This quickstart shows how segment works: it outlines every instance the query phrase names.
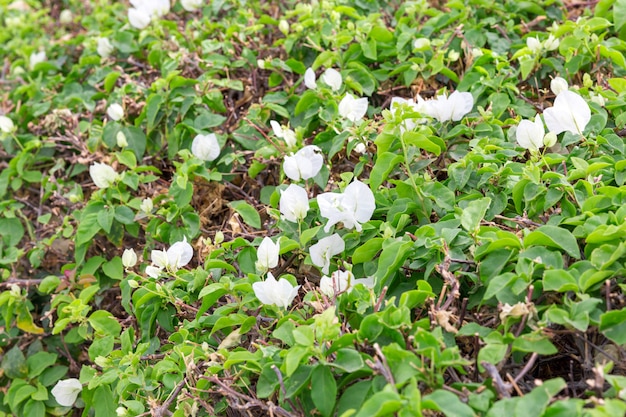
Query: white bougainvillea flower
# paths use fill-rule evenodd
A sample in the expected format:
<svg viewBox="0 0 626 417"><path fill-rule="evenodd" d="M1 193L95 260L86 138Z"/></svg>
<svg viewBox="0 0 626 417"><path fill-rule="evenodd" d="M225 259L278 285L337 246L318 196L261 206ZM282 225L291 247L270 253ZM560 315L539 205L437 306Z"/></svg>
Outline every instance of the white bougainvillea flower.
<svg viewBox="0 0 626 417"><path fill-rule="evenodd" d="M137 263L138 259L136 252L131 248L132 249L125 249L122 255L122 263L125 268L130 268L134 267Z"/></svg>
<svg viewBox="0 0 626 417"><path fill-rule="evenodd" d="M29 58L29 66L31 70L38 64L47 60L47 57L45 51L42 51L38 52L32 52Z"/></svg>
<svg viewBox="0 0 626 417"><path fill-rule="evenodd" d="M359 233L362 229L361 224L370 220L376 207L374 195L367 185L355 179L351 184L347 186L343 193L325 193L318 195L317 200L320 211L320 215L328 220L324 229L327 233L333 225L342 222L345 228L350 229L355 228Z"/></svg>
<svg viewBox="0 0 626 417"><path fill-rule="evenodd" d="M112 120L117 121L118 121L124 117L124 110L121 105L117 103L113 103L108 106L107 110L107 114Z"/></svg>
<svg viewBox="0 0 626 417"><path fill-rule="evenodd" d="M282 216L287 220L296 223L305 218L310 207L309 205L309 201L306 190L300 186L291 183L285 190L281 191L281 196L279 202L279 209Z"/></svg>
<svg viewBox="0 0 626 417"><path fill-rule="evenodd" d="M527 120L522 120L517 127L516 132L516 140L520 146L533 152L537 151L544 146L544 142L545 130L540 116L536 115L534 122Z"/></svg>
<svg viewBox="0 0 626 417"><path fill-rule="evenodd" d="M138 29L143 29L148 26L152 19L159 18L163 16L169 12L171 6L169 0L130 0L130 2L133 7L128 10L129 21L132 26Z"/></svg>
<svg viewBox="0 0 626 417"><path fill-rule="evenodd" d="M318 174L323 165L323 159L320 148L314 145L307 145L290 156L285 156L283 165L283 169L286 175L291 179L295 181L304 180L311 178Z"/></svg>
<svg viewBox="0 0 626 417"><path fill-rule="evenodd" d="M472 110L474 104L474 100L471 93L454 91L450 96L441 95L434 99L426 101L425 106L425 113L441 122L441 123L449 121L459 121L468 113Z"/></svg>
<svg viewBox="0 0 626 417"><path fill-rule="evenodd" d="M15 130L15 126L12 120L9 118L5 116L0 116L0 131L4 133L11 133Z"/></svg>
<svg viewBox="0 0 626 417"><path fill-rule="evenodd" d="M203 0L181 0L181 4L184 9L191 12L195 11L201 7L203 3Z"/></svg>
<svg viewBox="0 0 626 417"><path fill-rule="evenodd" d="M277 281L271 272L268 272L267 278L265 281L252 283L252 287L256 297L264 304L269 305L275 305L282 308L286 308L291 304L298 293L300 287L299 285L294 287L288 280L281 278Z"/></svg>
<svg viewBox="0 0 626 417"><path fill-rule="evenodd" d="M277 266L279 260L280 242L274 243L271 238L265 236L261 243L257 249L257 261L255 264L257 270L263 273Z"/></svg>
<svg viewBox="0 0 626 417"><path fill-rule="evenodd" d="M115 183L119 178L119 174L110 166L104 163L99 163L97 162L90 166L89 171L91 177L95 185L99 188L104 189L109 187Z"/></svg>
<svg viewBox="0 0 626 417"><path fill-rule="evenodd" d="M289 148L293 148L296 144L296 136L295 132L290 128L281 126L276 120L270 120L270 124L275 135L279 138L283 139Z"/></svg>
<svg viewBox="0 0 626 417"><path fill-rule="evenodd" d="M529 50L534 53L538 53L540 52L542 47L541 43L538 38L534 37L530 37L526 39L526 43Z"/></svg>
<svg viewBox="0 0 626 417"><path fill-rule="evenodd" d="M559 46L560 45L560 41L551 34L550 34L548 38L542 43L542 47L547 51L552 51L556 50Z"/></svg>
<svg viewBox="0 0 626 417"><path fill-rule="evenodd" d="M413 47L417 50L425 50L430 48L431 44L430 40L427 38L416 38L413 43Z"/></svg>
<svg viewBox="0 0 626 417"><path fill-rule="evenodd" d="M337 92L341 88L342 84L342 77L340 73L336 70L332 68L329 68L321 75L320 80L330 87L333 91Z"/></svg>
<svg viewBox="0 0 626 417"><path fill-rule="evenodd" d="M345 243L341 237L336 233L332 235L321 239L318 242L310 247L309 251L313 264L321 268L324 274L328 274L330 268L331 258L336 255L341 254L345 249Z"/></svg>
<svg viewBox="0 0 626 417"><path fill-rule="evenodd" d="M417 112L423 114L427 114L426 107L427 107L425 99L424 101L418 94L417 101L410 99L406 99L399 97L393 97L391 101L390 108L392 111L398 108L402 108L404 106L408 106L411 111ZM412 130L416 127L418 123L422 123L428 120L423 118L421 119L404 119L401 124L400 129L401 133L404 133L406 131Z"/></svg>
<svg viewBox="0 0 626 417"><path fill-rule="evenodd" d="M304 80L305 86L309 89L315 89L317 88L316 77L314 70L311 68L307 68L304 75Z"/></svg>
<svg viewBox="0 0 626 417"><path fill-rule="evenodd" d="M143 199L140 205L140 209L143 213L147 214L151 213L154 207L153 202L151 198L147 198Z"/></svg>
<svg viewBox="0 0 626 417"><path fill-rule="evenodd" d="M320 279L320 283L319 285L321 292L330 297L343 292L350 292L356 285L361 284L367 287L371 288L374 286L374 282L372 278L355 279L353 273L349 271L341 271L339 270L332 273L330 277L324 276Z"/></svg>
<svg viewBox="0 0 626 417"><path fill-rule="evenodd" d="M556 134L566 131L576 134L581 134L591 119L591 113L589 105L581 96L574 92L570 91L563 91L557 95L553 107L544 110L543 115L549 131Z"/></svg>
<svg viewBox="0 0 626 417"><path fill-rule="evenodd" d="M58 381L51 391L57 403L62 406L67 407L73 406L78 396L82 390L82 385L80 381L75 378L71 378L67 379Z"/></svg>
<svg viewBox="0 0 626 417"><path fill-rule="evenodd" d="M218 158L220 154L220 146L216 136L212 133L207 135L198 135L193 139L191 147L191 151L194 156L204 161L212 161Z"/></svg>
<svg viewBox="0 0 626 417"><path fill-rule="evenodd" d="M339 114L343 117L353 122L356 122L364 117L368 109L368 97L357 98L348 93L344 97L340 102L338 108Z"/></svg>
<svg viewBox="0 0 626 417"><path fill-rule="evenodd" d="M115 49L107 37L100 37L98 38L97 39L97 52L102 58L106 58L109 57L114 50Z"/></svg>
<svg viewBox="0 0 626 417"><path fill-rule="evenodd" d="M151 255L152 265L146 268L146 273L153 278L157 278L163 269L165 269L171 272L175 272L189 263L193 257L193 248L186 240L185 236L182 241L174 243L167 251L159 250L152 250Z"/></svg>
<svg viewBox="0 0 626 417"><path fill-rule="evenodd" d="M551 80L550 87L552 92L556 95L560 94L561 92L568 91L569 87L567 82L564 78L560 77L555 77L555 78Z"/></svg>

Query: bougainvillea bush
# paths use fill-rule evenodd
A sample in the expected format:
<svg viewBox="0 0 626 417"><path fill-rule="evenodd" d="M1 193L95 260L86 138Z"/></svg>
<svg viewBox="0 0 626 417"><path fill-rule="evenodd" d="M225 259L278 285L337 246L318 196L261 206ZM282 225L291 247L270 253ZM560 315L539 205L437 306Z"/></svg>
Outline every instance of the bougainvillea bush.
<svg viewBox="0 0 626 417"><path fill-rule="evenodd" d="M0 0L0 416L339 416L343 417L424 416L620 416L626 414L626 184L626 3L622 0L572 1L357 1L133 0L126 2L63 0Z"/></svg>

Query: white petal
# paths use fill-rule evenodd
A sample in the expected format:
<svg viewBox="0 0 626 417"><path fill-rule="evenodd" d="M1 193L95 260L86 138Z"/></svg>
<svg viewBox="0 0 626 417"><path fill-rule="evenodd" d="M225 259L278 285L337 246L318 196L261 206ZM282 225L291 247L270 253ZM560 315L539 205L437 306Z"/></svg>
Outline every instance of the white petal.
<svg viewBox="0 0 626 417"><path fill-rule="evenodd" d="M464 116L472 110L474 104L474 100L472 94L467 92L461 92L456 91L452 93L448 99L448 104L452 107L451 116L451 121L457 121L461 120Z"/></svg>
<svg viewBox="0 0 626 417"><path fill-rule="evenodd" d="M368 101L367 97L357 99L348 92L340 102L338 108L339 114L343 117L353 122L355 122L363 118L367 111L368 107Z"/></svg>
<svg viewBox="0 0 626 417"><path fill-rule="evenodd" d="M307 68L304 75L304 82L306 87L310 89L314 89L317 88L316 80L316 76L315 73L312 68Z"/></svg>
<svg viewBox="0 0 626 417"><path fill-rule="evenodd" d="M591 118L591 113L588 103L579 95L571 91L563 91L556 98L553 107L546 109L543 113L545 121L549 131L558 134L564 131L568 131L575 134L582 134L586 126L589 122Z"/></svg>
<svg viewBox="0 0 626 417"><path fill-rule="evenodd" d="M194 156L204 161L212 161L218 158L221 152L219 144L216 135L212 133L207 135L197 135L193 140L191 147L191 151Z"/></svg>
<svg viewBox="0 0 626 417"><path fill-rule="evenodd" d="M337 91L341 88L342 82L342 77L340 73L336 70L332 68L328 68L321 76L321 80L330 87L333 91Z"/></svg>
<svg viewBox="0 0 626 417"><path fill-rule="evenodd" d="M341 237L336 233L332 235L321 239L320 241L310 247L309 251L312 261L316 266L321 267L324 274L328 274L330 266L330 261L333 256L340 254L345 250L345 243Z"/></svg>
<svg viewBox="0 0 626 417"><path fill-rule="evenodd" d="M94 183L97 187L102 189L110 187L119 177L115 170L110 166L106 164L97 162L90 166L89 171L91 177Z"/></svg>
<svg viewBox="0 0 626 417"><path fill-rule="evenodd" d="M146 28L149 24L151 20L150 14L143 9L129 8L128 12L128 16L130 24L134 27L138 29L142 29Z"/></svg>
<svg viewBox="0 0 626 417"><path fill-rule="evenodd" d="M346 216L344 212L343 201L344 196L340 193L334 193L331 192L318 195L317 198L318 206L320 211L320 215L328 221L324 229L328 233L331 227L336 224L344 221Z"/></svg>
<svg viewBox="0 0 626 417"><path fill-rule="evenodd" d="M550 87L552 92L556 95L560 94L561 92L568 91L569 87L567 82L564 78L560 77L555 77L555 78L551 80Z"/></svg>
<svg viewBox="0 0 626 417"><path fill-rule="evenodd" d="M152 250L151 253L151 259L153 264L157 267L161 268L165 268L169 266L167 253L166 251L158 250Z"/></svg>
<svg viewBox="0 0 626 417"><path fill-rule="evenodd" d="M374 195L370 188L365 184L355 179L344 191L344 207L353 214L353 217L358 223L354 224L359 232L361 228L359 224L370 220L376 208Z"/></svg>
<svg viewBox="0 0 626 417"><path fill-rule="evenodd" d="M73 406L78 396L82 390L82 385L78 379L74 378L69 379L61 380L57 382L57 383L51 391L57 403L63 406L68 407Z"/></svg>
<svg viewBox="0 0 626 417"><path fill-rule="evenodd" d="M159 278L160 275L162 271L162 268L157 266L151 265L150 265L146 267L145 271L147 275L153 278Z"/></svg>
<svg viewBox="0 0 626 417"><path fill-rule="evenodd" d="M279 259L280 243L274 243L271 238L265 237L262 241L257 250L257 261L256 265L258 270L267 271L268 269L275 268L278 264Z"/></svg>
<svg viewBox="0 0 626 417"><path fill-rule="evenodd" d="M175 270L183 267L189 263L193 257L193 249L191 245L186 241L186 237L184 237L183 241L177 242L172 245L167 251L168 265Z"/></svg>
<svg viewBox="0 0 626 417"><path fill-rule="evenodd" d="M537 115L534 122L527 120L522 120L517 127L516 132L516 139L520 146L531 151L536 151L542 147L543 147L543 140L545 133L545 131L539 115Z"/></svg>
<svg viewBox="0 0 626 417"><path fill-rule="evenodd" d="M283 164L283 170L288 178L294 181L299 181L301 178L300 169L298 165L298 160L294 154L290 156L285 156Z"/></svg>
<svg viewBox="0 0 626 417"><path fill-rule="evenodd" d="M279 138L283 138L284 133L282 128L278 122L274 120L272 120L271 119L270 124L275 135L276 136Z"/></svg>
<svg viewBox="0 0 626 417"><path fill-rule="evenodd" d="M279 208L281 213L286 220L296 223L302 220L306 215L309 209L309 202L306 190L298 185L290 184L283 192L282 190L279 204Z"/></svg>

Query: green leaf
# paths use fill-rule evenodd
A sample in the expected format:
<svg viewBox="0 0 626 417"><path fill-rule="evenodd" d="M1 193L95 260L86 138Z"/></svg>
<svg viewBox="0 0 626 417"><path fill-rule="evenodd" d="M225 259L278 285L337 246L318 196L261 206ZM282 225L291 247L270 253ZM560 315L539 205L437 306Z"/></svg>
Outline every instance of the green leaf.
<svg viewBox="0 0 626 417"><path fill-rule="evenodd" d="M109 277L116 280L122 280L124 277L124 270L121 258L117 256L110 261L103 264L102 267L103 272Z"/></svg>
<svg viewBox="0 0 626 417"><path fill-rule="evenodd" d="M115 318L110 312L103 310L97 310L88 318L89 322L96 332L100 333L104 335L109 335L113 336L118 337L121 331L121 326Z"/></svg>
<svg viewBox="0 0 626 417"><path fill-rule="evenodd" d="M286 393L285 397L290 398L298 393L306 386L310 379L313 369L313 367L309 365L300 365L289 378L286 379L285 383L286 389Z"/></svg>
<svg viewBox="0 0 626 417"><path fill-rule="evenodd" d="M111 391L108 385L102 385L97 387L94 393L92 406L95 411L95 417L117 417L116 409L118 404L114 399Z"/></svg>
<svg viewBox="0 0 626 417"><path fill-rule="evenodd" d="M615 28L615 32L620 32L622 28L626 25L626 0L616 0L614 5L613 12L613 16Z"/></svg>
<svg viewBox="0 0 626 417"><path fill-rule="evenodd" d="M311 376L311 387L312 385L311 396L313 402L322 415L326 417L330 416L335 405L337 392L337 384L330 368L320 363L314 370Z"/></svg>
<svg viewBox="0 0 626 417"><path fill-rule="evenodd" d="M17 344L7 352L4 355L0 366L8 378L13 379L21 378L26 376L28 372L28 366L25 359L24 355Z"/></svg>
<svg viewBox="0 0 626 417"><path fill-rule="evenodd" d="M515 339L512 346L514 350L525 352L535 352L542 355L552 355L557 353L557 349L550 341L547 337L536 333L529 334L525 334Z"/></svg>
<svg viewBox="0 0 626 417"><path fill-rule="evenodd" d="M478 231L480 222L482 221L491 203L491 198L485 197L480 199L471 201L462 212L460 220L461 220L461 224L465 230L474 235Z"/></svg>
<svg viewBox="0 0 626 417"><path fill-rule="evenodd" d="M396 165L403 161L404 158L400 155L390 152L383 152L377 156L376 162L370 174L370 186L372 190L378 189L381 184L388 179L389 175Z"/></svg>
<svg viewBox="0 0 626 417"><path fill-rule="evenodd" d="M574 291L578 291L578 283L576 279L570 272L561 269L559 270L545 270L543 278L543 287L544 291L554 291L561 292Z"/></svg>
<svg viewBox="0 0 626 417"><path fill-rule="evenodd" d="M29 357L26 362L28 367L28 377L32 379L33 378L38 376L47 368L55 364L57 358L57 354L42 351L35 354Z"/></svg>
<svg viewBox="0 0 626 417"><path fill-rule="evenodd" d="M348 373L352 373L365 368L365 364L362 357L360 353L355 350L351 348L341 348L336 351L335 361L330 364Z"/></svg>
<svg viewBox="0 0 626 417"><path fill-rule="evenodd" d="M355 264L363 263L374 259L375 255L381 250L384 238L374 238L368 240L362 245L355 250L352 256L352 263Z"/></svg>
<svg viewBox="0 0 626 417"><path fill-rule="evenodd" d="M624 309L611 311L604 313L600 316L600 322L599 329L602 334L617 344L622 345L626 344L626 308Z"/></svg>
<svg viewBox="0 0 626 417"><path fill-rule="evenodd" d="M163 102L163 95L155 93L149 96L146 103L146 118L148 130L152 130L156 123L159 110Z"/></svg>
<svg viewBox="0 0 626 417"><path fill-rule="evenodd" d="M575 237L567 230L556 226L546 225L538 228L527 235L524 239L524 243L525 247L536 246L543 246L557 248L564 250L569 255L573 258L580 259L580 251Z"/></svg>
<svg viewBox="0 0 626 417"><path fill-rule="evenodd" d="M442 412L447 417L474 417L475 415L471 407L461 401L459 397L451 392L439 389L423 397L422 402L422 409L430 409Z"/></svg>
<svg viewBox="0 0 626 417"><path fill-rule="evenodd" d="M2 239L7 246L16 246L21 240L25 233L24 228L20 220L16 218L0 218L0 227Z"/></svg>
<svg viewBox="0 0 626 417"><path fill-rule="evenodd" d="M413 241L408 241L394 240L384 248L379 258L377 270L375 276L375 280L377 288L382 288L382 286L387 285L387 281L391 276L395 275L408 256L413 246Z"/></svg>
<svg viewBox="0 0 626 417"><path fill-rule="evenodd" d="M359 410L355 417L379 417L391 415L401 409L402 405L402 400L398 393L394 391L388 386L381 391L377 392L368 399Z"/></svg>
<svg viewBox="0 0 626 417"><path fill-rule="evenodd" d="M234 201L229 203L230 207L234 210L241 215L245 223L257 229L261 229L261 221L260 216L258 212L254 207L242 200Z"/></svg>

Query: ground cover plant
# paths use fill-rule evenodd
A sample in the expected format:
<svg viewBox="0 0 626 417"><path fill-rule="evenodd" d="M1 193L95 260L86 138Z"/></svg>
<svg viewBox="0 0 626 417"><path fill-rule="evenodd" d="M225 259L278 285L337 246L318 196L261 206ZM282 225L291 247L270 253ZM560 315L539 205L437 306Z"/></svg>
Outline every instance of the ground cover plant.
<svg viewBox="0 0 626 417"><path fill-rule="evenodd" d="M616 416L626 414L626 309L624 271L626 256L626 4L623 0L573 1L353 1L135 0L128 2L61 0L0 0L0 402L0 416L480 416Z"/></svg>

